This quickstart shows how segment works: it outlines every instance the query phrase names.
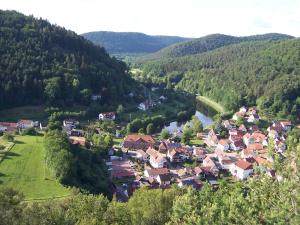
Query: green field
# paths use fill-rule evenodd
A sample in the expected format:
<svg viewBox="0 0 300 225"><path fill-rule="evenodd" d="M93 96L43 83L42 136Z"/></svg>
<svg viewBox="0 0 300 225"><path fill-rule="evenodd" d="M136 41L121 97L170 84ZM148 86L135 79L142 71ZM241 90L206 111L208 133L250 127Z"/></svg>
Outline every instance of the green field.
<svg viewBox="0 0 300 225"><path fill-rule="evenodd" d="M11 187L23 193L26 200L39 200L64 197L70 195L70 190L64 187L50 176L50 171L45 167L44 158L43 137L39 136L16 136L16 143L12 149L7 153L4 159L0 164L0 188L7 187Z"/></svg>
<svg viewBox="0 0 300 225"><path fill-rule="evenodd" d="M221 105L219 103L215 102L212 100L204 96L197 96L197 99L203 103L209 106L215 110L220 113L225 113L225 108Z"/></svg>
<svg viewBox="0 0 300 225"><path fill-rule="evenodd" d="M42 106L25 106L21 107L17 107L9 109L1 110L0 113L0 121L11 122L16 122L21 119L27 119L43 121L48 116L46 112L44 111L44 107Z"/></svg>

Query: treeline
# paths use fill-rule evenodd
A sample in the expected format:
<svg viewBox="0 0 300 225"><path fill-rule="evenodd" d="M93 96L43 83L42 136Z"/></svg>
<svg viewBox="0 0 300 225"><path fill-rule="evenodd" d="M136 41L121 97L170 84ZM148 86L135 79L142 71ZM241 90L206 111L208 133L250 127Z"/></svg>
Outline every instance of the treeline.
<svg viewBox="0 0 300 225"><path fill-rule="evenodd" d="M300 39L291 40L276 42L249 42L225 47L201 54L196 55L149 62L143 65L143 69L144 73L138 76L137 79L144 81L162 84L166 86L187 91L196 94L204 95L209 97L224 105L229 110L235 110L242 105L257 105L263 114L295 120L299 119L300 99L300 57L299 53L300 47Z"/></svg>
<svg viewBox="0 0 300 225"><path fill-rule="evenodd" d="M114 200L110 202L100 194L100 196L77 194L65 200L42 203L21 203L22 199L21 195L11 190L5 190L0 193L0 207L1 211L0 218L0 224L28 224L32 225L61 224L87 224L92 225L107 224L158 225L169 224L176 225L193 224L197 225L212 224L228 225L235 224L243 224L247 225L252 224L299 224L300 219L299 214L299 185L296 181L292 182L277 182L265 176L261 181L255 179L246 183L237 183L233 185L221 183L217 191L206 183L201 191L197 191L175 188L164 190L159 189L155 190L151 190L143 189L137 190L127 203L121 203Z"/></svg>
<svg viewBox="0 0 300 225"><path fill-rule="evenodd" d="M130 32L118 32L98 31L95 32L91 32L82 34L82 36L96 44L100 46L105 48L109 53L120 53L128 55L149 53L157 51L163 48L172 44L188 40L190 39L186 38L174 36L155 36L147 35L142 33Z"/></svg>
<svg viewBox="0 0 300 225"><path fill-rule="evenodd" d="M138 59L137 61L144 61L149 60L166 58L179 57L190 55L198 54L213 50L222 47L230 45L244 42L255 41L275 41L289 39L293 38L292 36L283 34L273 33L268 33L268 34L239 37L221 34L213 34L209 35L199 38L184 42L172 45L168 47L164 48L157 52L152 54L149 54Z"/></svg>
<svg viewBox="0 0 300 225"><path fill-rule="evenodd" d="M44 104L45 102L51 105L71 105L74 103L89 104L91 99L92 94L102 95L100 102L105 103L121 99L125 93L129 92L132 82L127 73L128 69L125 63L110 57L103 48L96 46L73 32L60 27L41 19L37 19L31 16L25 16L14 11L4 11L0 10L0 108L4 108L29 104Z"/></svg>
<svg viewBox="0 0 300 225"><path fill-rule="evenodd" d="M46 163L53 173L53 176L65 185L78 188L80 191L89 193L98 194L102 193L110 199L112 195L112 191L110 185L108 172L105 164L103 160L103 154L96 147L92 149L90 150L84 147L77 145L72 145L70 144L66 135L61 129L61 122L57 118L55 114L50 117L48 126L48 130L45 136L45 152L46 150L45 159ZM99 143L95 143L96 146Z"/></svg>

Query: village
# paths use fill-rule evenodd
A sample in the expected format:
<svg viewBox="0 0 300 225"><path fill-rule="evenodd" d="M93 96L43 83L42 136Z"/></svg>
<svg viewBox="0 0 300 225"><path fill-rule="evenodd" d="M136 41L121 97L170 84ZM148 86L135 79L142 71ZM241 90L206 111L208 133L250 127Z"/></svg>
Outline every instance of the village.
<svg viewBox="0 0 300 225"><path fill-rule="evenodd" d="M203 132L195 134L200 144L194 145L180 143L180 136L183 131L170 133L168 138L164 139L158 134L150 135L133 133L122 136L118 130L112 134L115 138L124 138L118 144L114 144L109 150L106 159L106 163L115 192L119 201L127 201L134 191L140 187L157 188L168 188L172 185L189 186L196 190L200 190L205 182L217 188L220 180L224 180L228 182L234 182L247 179L263 173L277 180L282 179L276 173L272 165L274 158L269 152L272 147L280 157L284 158L287 146L285 142L287 133L292 127L292 123L288 121L277 121L270 124L267 129L262 129L257 125L261 118L256 108L241 107L238 112L234 113L231 119L223 120L221 126L227 133L222 135L212 128L206 128ZM62 128L67 135L70 143L88 149L93 146L92 142L87 140L85 130L76 119L69 118L63 120ZM21 120L15 123L0 122L0 132L19 132L23 129L35 128L41 130L47 129L45 124L30 120ZM115 121L118 116L116 112L105 112L98 115L99 122ZM102 132L98 128L98 133Z"/></svg>

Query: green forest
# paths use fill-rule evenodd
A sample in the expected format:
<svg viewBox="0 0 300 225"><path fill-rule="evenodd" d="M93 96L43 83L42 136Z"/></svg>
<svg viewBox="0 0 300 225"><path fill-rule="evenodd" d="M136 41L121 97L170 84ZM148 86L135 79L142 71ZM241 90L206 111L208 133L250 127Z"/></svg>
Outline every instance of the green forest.
<svg viewBox="0 0 300 225"><path fill-rule="evenodd" d="M163 84L167 87L182 90L196 94L207 96L222 104L229 110L235 110L242 105L257 105L263 114L271 117L288 118L294 120L299 120L300 98L300 39L292 39L288 40L271 42L267 41L247 42L223 47L205 53L181 57L150 61L137 65L142 68L143 72L134 76L139 80L152 83Z"/></svg>
<svg viewBox="0 0 300 225"><path fill-rule="evenodd" d="M213 34L209 35L199 38L184 42L171 45L171 46L164 48L159 51L152 54L147 55L138 59L138 61L142 61L158 59L184 56L197 54L213 50L222 47L230 45L244 42L255 41L273 41L289 39L293 38L292 36L283 34L273 33L268 33L268 34L239 37L221 34Z"/></svg>
<svg viewBox="0 0 300 225"><path fill-rule="evenodd" d="M127 54L139 54L152 53L173 44L189 40L191 39L187 38L172 36L155 36L147 35L142 33L130 32L117 32L99 31L97 32L91 32L82 34L82 36L96 44L101 46L105 48L108 52L114 54L118 53Z"/></svg>
<svg viewBox="0 0 300 225"><path fill-rule="evenodd" d="M132 82L127 72L128 70L126 64L109 56L104 49L91 43L75 33L55 25L52 25L47 21L18 13L14 11L4 11L0 10L0 17L0 109L17 106L37 104L45 104L62 106L65 105L71 105L75 103L84 104L89 103L92 94L102 95L101 101L105 103L114 100L121 99L124 93L129 92Z"/></svg>

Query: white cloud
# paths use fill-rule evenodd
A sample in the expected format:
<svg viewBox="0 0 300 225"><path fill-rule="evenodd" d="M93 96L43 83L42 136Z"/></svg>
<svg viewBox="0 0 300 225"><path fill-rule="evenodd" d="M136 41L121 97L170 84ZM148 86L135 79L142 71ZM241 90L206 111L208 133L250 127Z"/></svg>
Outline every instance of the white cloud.
<svg viewBox="0 0 300 225"><path fill-rule="evenodd" d="M24 1L18 0L0 0L0 9L13 9L21 12L27 15L32 14L37 17L41 17L79 33L101 30L143 32L149 34L176 35L192 37L199 37L207 34L216 33L222 33L236 35L246 35L270 32L276 32L287 33L296 36L300 36L300 2L296 0L214 0L207 1L205 0L50 0L28 0Z"/></svg>

